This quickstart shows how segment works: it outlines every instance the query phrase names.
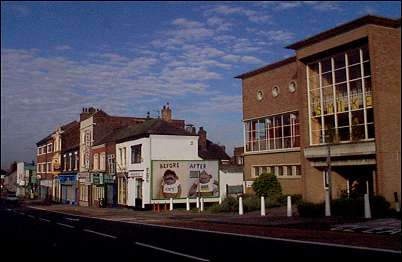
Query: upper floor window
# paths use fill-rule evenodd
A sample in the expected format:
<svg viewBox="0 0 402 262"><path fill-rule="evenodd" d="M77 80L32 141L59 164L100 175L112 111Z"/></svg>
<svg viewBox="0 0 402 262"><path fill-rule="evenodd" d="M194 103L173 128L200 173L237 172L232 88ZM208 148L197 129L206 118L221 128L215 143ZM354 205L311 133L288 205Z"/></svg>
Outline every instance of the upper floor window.
<svg viewBox="0 0 402 262"><path fill-rule="evenodd" d="M48 144L47 147L47 152L49 152L49 153L53 151L53 147L52 149L53 145L52 144Z"/></svg>
<svg viewBox="0 0 402 262"><path fill-rule="evenodd" d="M113 154L109 154L111 155L108 155L108 169L109 173L113 174L114 172L115 174L115 158Z"/></svg>
<svg viewBox="0 0 402 262"><path fill-rule="evenodd" d="M131 146L131 162L132 164L137 163L141 163L141 145L134 145L136 146Z"/></svg>
<svg viewBox="0 0 402 262"><path fill-rule="evenodd" d="M245 127L246 143L245 147L247 152L264 151L300 147L299 120L298 111L294 112L286 113L253 120L245 121Z"/></svg>
<svg viewBox="0 0 402 262"><path fill-rule="evenodd" d="M79 156L77 150L74 154L74 159L75 163L74 170L77 170L79 167Z"/></svg>
<svg viewBox="0 0 402 262"><path fill-rule="evenodd" d="M307 64L307 72L309 111L310 139L310 145L336 141L343 142L372 139L374 138L374 125L370 63L367 45L357 48L338 53L330 57L323 58L313 63Z"/></svg>
<svg viewBox="0 0 402 262"><path fill-rule="evenodd" d="M105 152L102 152L100 155L100 160L99 169L101 170L105 170L106 155Z"/></svg>
<svg viewBox="0 0 402 262"><path fill-rule="evenodd" d="M95 154L94 155L94 159L93 168L95 169L99 169L99 154L97 153Z"/></svg>

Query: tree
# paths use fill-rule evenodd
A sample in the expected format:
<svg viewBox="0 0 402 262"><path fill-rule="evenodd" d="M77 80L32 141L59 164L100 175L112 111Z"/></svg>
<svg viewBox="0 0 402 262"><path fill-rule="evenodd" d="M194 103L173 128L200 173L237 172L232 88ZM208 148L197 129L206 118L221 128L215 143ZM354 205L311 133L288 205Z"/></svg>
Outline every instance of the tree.
<svg viewBox="0 0 402 262"><path fill-rule="evenodd" d="M282 194L282 191L281 186L277 179L275 175L270 173L263 173L256 179L252 186L257 195L267 197L271 199L275 199L279 198Z"/></svg>

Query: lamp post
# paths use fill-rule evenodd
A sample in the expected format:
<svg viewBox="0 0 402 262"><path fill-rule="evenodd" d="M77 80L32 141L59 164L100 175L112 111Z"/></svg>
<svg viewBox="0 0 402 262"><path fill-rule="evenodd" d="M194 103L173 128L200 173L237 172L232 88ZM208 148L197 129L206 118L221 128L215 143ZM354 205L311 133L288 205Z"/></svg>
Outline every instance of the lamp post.
<svg viewBox="0 0 402 262"><path fill-rule="evenodd" d="M332 196L331 177L331 154L330 143L328 143L326 144L327 148L327 157L326 161L327 163L327 167L326 182L327 184L325 188L325 216L331 216L331 202Z"/></svg>

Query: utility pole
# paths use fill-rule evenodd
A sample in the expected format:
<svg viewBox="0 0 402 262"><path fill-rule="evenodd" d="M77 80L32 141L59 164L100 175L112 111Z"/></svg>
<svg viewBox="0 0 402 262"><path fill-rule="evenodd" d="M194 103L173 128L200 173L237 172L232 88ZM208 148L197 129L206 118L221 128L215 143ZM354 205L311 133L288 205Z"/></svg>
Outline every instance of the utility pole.
<svg viewBox="0 0 402 262"><path fill-rule="evenodd" d="M327 142L327 161L326 159L327 165L327 182L325 194L325 216L331 216L331 203L332 197L331 170L331 153L330 144L328 140Z"/></svg>

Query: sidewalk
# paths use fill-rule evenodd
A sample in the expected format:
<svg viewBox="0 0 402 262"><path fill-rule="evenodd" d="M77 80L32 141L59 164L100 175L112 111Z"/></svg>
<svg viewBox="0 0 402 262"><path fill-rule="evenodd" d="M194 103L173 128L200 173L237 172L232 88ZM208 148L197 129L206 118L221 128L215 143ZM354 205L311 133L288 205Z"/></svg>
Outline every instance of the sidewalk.
<svg viewBox="0 0 402 262"><path fill-rule="evenodd" d="M214 231L269 237L320 242L397 250L401 250L400 220L389 219L385 220L348 219L340 218L302 218L297 216L291 217L286 217L286 207L267 209L267 216L261 217L259 212L253 212L247 213L242 216L234 213L214 213L179 210L155 212L151 211L139 211L123 208L99 208L83 207L67 205L50 205L39 207L47 210L66 213L74 215L93 217L129 223L142 223L158 225L181 227ZM395 233L399 228L399 233L391 234L375 234L375 231L370 233L357 232L352 230L346 231L339 231L333 228L339 228L343 225L351 226L364 224L373 227L378 227L379 222L383 226L391 226Z"/></svg>

